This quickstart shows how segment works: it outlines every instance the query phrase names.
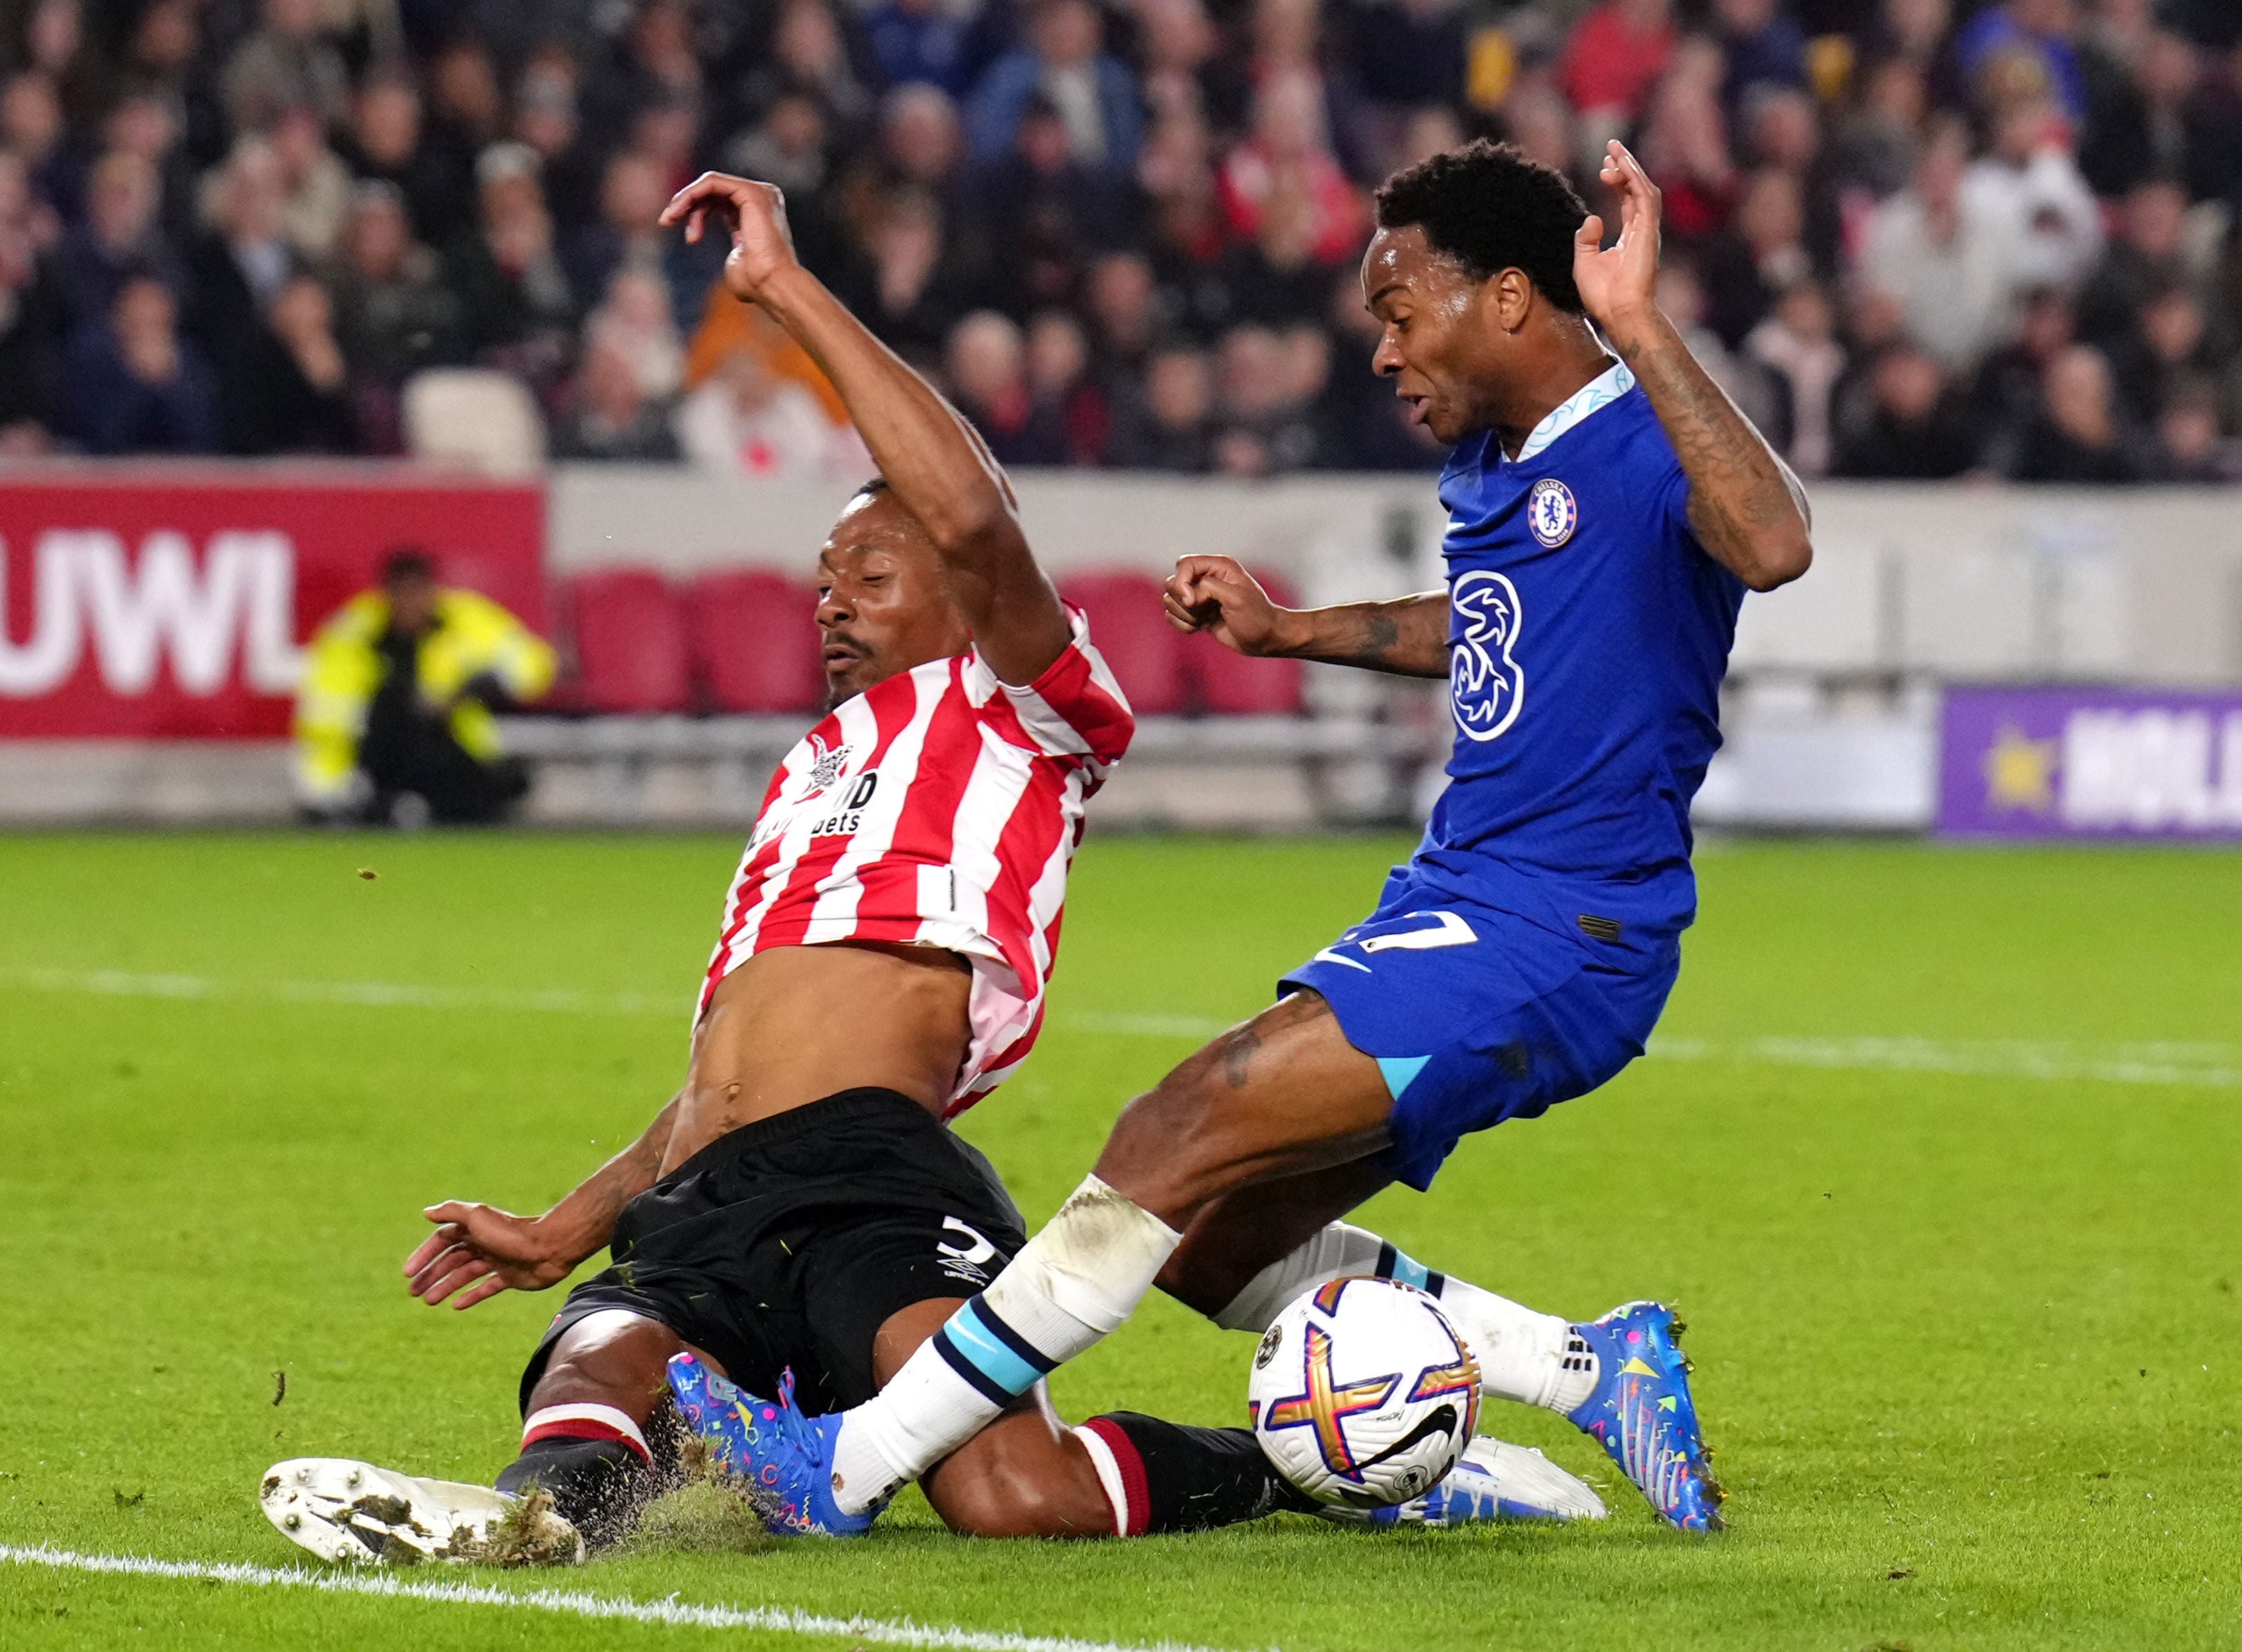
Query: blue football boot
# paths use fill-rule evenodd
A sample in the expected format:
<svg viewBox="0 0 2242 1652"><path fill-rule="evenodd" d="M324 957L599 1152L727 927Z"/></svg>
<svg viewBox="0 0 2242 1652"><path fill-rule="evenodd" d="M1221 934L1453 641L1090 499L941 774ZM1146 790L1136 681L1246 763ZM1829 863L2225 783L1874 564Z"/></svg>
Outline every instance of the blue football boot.
<svg viewBox="0 0 2242 1652"><path fill-rule="evenodd" d="M1450 1474L1431 1491L1399 1505L1366 1511L1332 1507L1316 1511L1333 1522L1384 1527L1419 1524L1430 1527L1447 1527L1499 1521L1565 1522L1607 1518L1607 1510L1593 1488L1534 1451L1483 1435L1473 1438Z"/></svg>
<svg viewBox="0 0 2242 1652"><path fill-rule="evenodd" d="M795 1405L792 1372L782 1373L776 1400L765 1400L746 1393L686 1352L668 1361L668 1377L678 1409L707 1447L710 1459L774 1534L861 1535L871 1528L883 1504L859 1514L844 1514L835 1503L831 1487L832 1446L844 1414L810 1418Z"/></svg>
<svg viewBox="0 0 2242 1652"><path fill-rule="evenodd" d="M1637 1301L1617 1307L1594 1322L1572 1327L1599 1360L1599 1379L1594 1393L1568 1418L1599 1442L1663 1519L1682 1530L1705 1531L1723 1527L1719 1508L1726 1494L1713 1475L1688 1380L1688 1365L1675 1340L1683 1327L1669 1307L1654 1301Z"/></svg>

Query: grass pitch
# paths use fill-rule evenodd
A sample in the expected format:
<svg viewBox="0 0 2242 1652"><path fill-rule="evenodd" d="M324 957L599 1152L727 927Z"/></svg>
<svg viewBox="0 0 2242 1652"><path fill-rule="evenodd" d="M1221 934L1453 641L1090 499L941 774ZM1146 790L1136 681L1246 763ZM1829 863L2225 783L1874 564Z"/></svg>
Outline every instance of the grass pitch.
<svg viewBox="0 0 2242 1652"><path fill-rule="evenodd" d="M1709 1541L1659 1528L1588 1443L1549 1415L1494 1406L1484 1424L1596 1479L1615 1513L1601 1528L1361 1534L1292 1516L1205 1537L1069 1546L956 1541L909 1498L862 1544L754 1541L718 1519L673 1518L635 1551L567 1575L465 1575L464 1581L1115 1642L1233 1649L2174 1647L2242 1644L2242 1309L2234 1218L2242 1147L2242 856L1775 844L1715 849L1701 861L1705 909L1656 1051L1602 1093L1466 1144L1432 1195L1388 1194L1364 1217L1429 1263L1576 1317L1641 1293L1681 1300L1735 1526ZM0 1544L294 1568L252 1501L262 1468L293 1454L359 1454L424 1474L485 1479L511 1457L518 1367L558 1295L433 1313L406 1298L396 1266L444 1195L538 1208L641 1127L681 1071L688 1001L737 847L730 840L269 836L0 839ZM1398 843L1093 840L1081 859L1050 1030L1031 1066L965 1124L1039 1219L1084 1171L1117 1105L1191 1047L1193 1023L1250 1013L1274 977L1366 909ZM311 1646L848 1645L859 1639L586 1620L507 1608L67 1571L0 1559L0 1644ZM1239 1420L1250 1346L1160 1299L1056 1384L1070 1416L1121 1404L1206 1422Z"/></svg>

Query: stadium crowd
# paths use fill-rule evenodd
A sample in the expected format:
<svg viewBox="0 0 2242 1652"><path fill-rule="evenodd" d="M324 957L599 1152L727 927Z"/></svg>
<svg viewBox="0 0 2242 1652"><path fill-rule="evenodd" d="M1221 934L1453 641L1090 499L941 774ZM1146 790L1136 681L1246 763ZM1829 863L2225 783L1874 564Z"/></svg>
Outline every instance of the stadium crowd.
<svg viewBox="0 0 2242 1652"><path fill-rule="evenodd" d="M0 24L0 453L398 453L404 385L422 368L470 364L517 375L534 393L559 456L684 460L751 473L861 467L863 454L811 364L714 282L721 246L689 246L654 224L670 191L708 166L780 182L805 259L901 353L936 370L1004 462L1239 473L1437 465L1364 364L1373 339L1354 277L1376 181L1394 167L1480 133L1508 138L1593 189L1593 161L1609 136L1629 140L1665 191L1669 259L1661 297L1715 374L1805 474L2105 482L2231 480L2242 463L2242 8L2227 0L1635 0L1504 5L1492 0L16 0Z"/></svg>

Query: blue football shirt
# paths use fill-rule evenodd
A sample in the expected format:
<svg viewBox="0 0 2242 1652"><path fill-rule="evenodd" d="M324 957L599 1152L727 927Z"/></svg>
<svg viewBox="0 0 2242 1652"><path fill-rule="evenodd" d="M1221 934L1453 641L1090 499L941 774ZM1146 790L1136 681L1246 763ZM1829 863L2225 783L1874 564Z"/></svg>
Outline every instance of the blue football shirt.
<svg viewBox="0 0 2242 1652"><path fill-rule="evenodd" d="M1515 913L1547 928L1608 942L1613 923L1627 951L1663 953L1695 915L1689 804L1720 742L1716 702L1745 587L1703 552L1685 519L1688 484L1670 441L1627 366L1617 363L1547 418L1513 460L1489 432L1455 447L1439 485L1451 522L1443 543L1452 606L1450 697L1456 729L1447 786L1406 876L1441 894Z"/></svg>

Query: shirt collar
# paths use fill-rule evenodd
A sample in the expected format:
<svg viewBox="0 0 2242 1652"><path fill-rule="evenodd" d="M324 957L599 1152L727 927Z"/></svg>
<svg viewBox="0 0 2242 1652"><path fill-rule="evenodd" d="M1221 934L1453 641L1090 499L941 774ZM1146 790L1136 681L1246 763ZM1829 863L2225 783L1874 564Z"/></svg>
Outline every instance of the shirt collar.
<svg viewBox="0 0 2242 1652"><path fill-rule="evenodd" d="M1635 378L1624 362L1617 362L1547 415L1531 433L1513 462L1524 462L1538 457L1561 435L1635 388Z"/></svg>

